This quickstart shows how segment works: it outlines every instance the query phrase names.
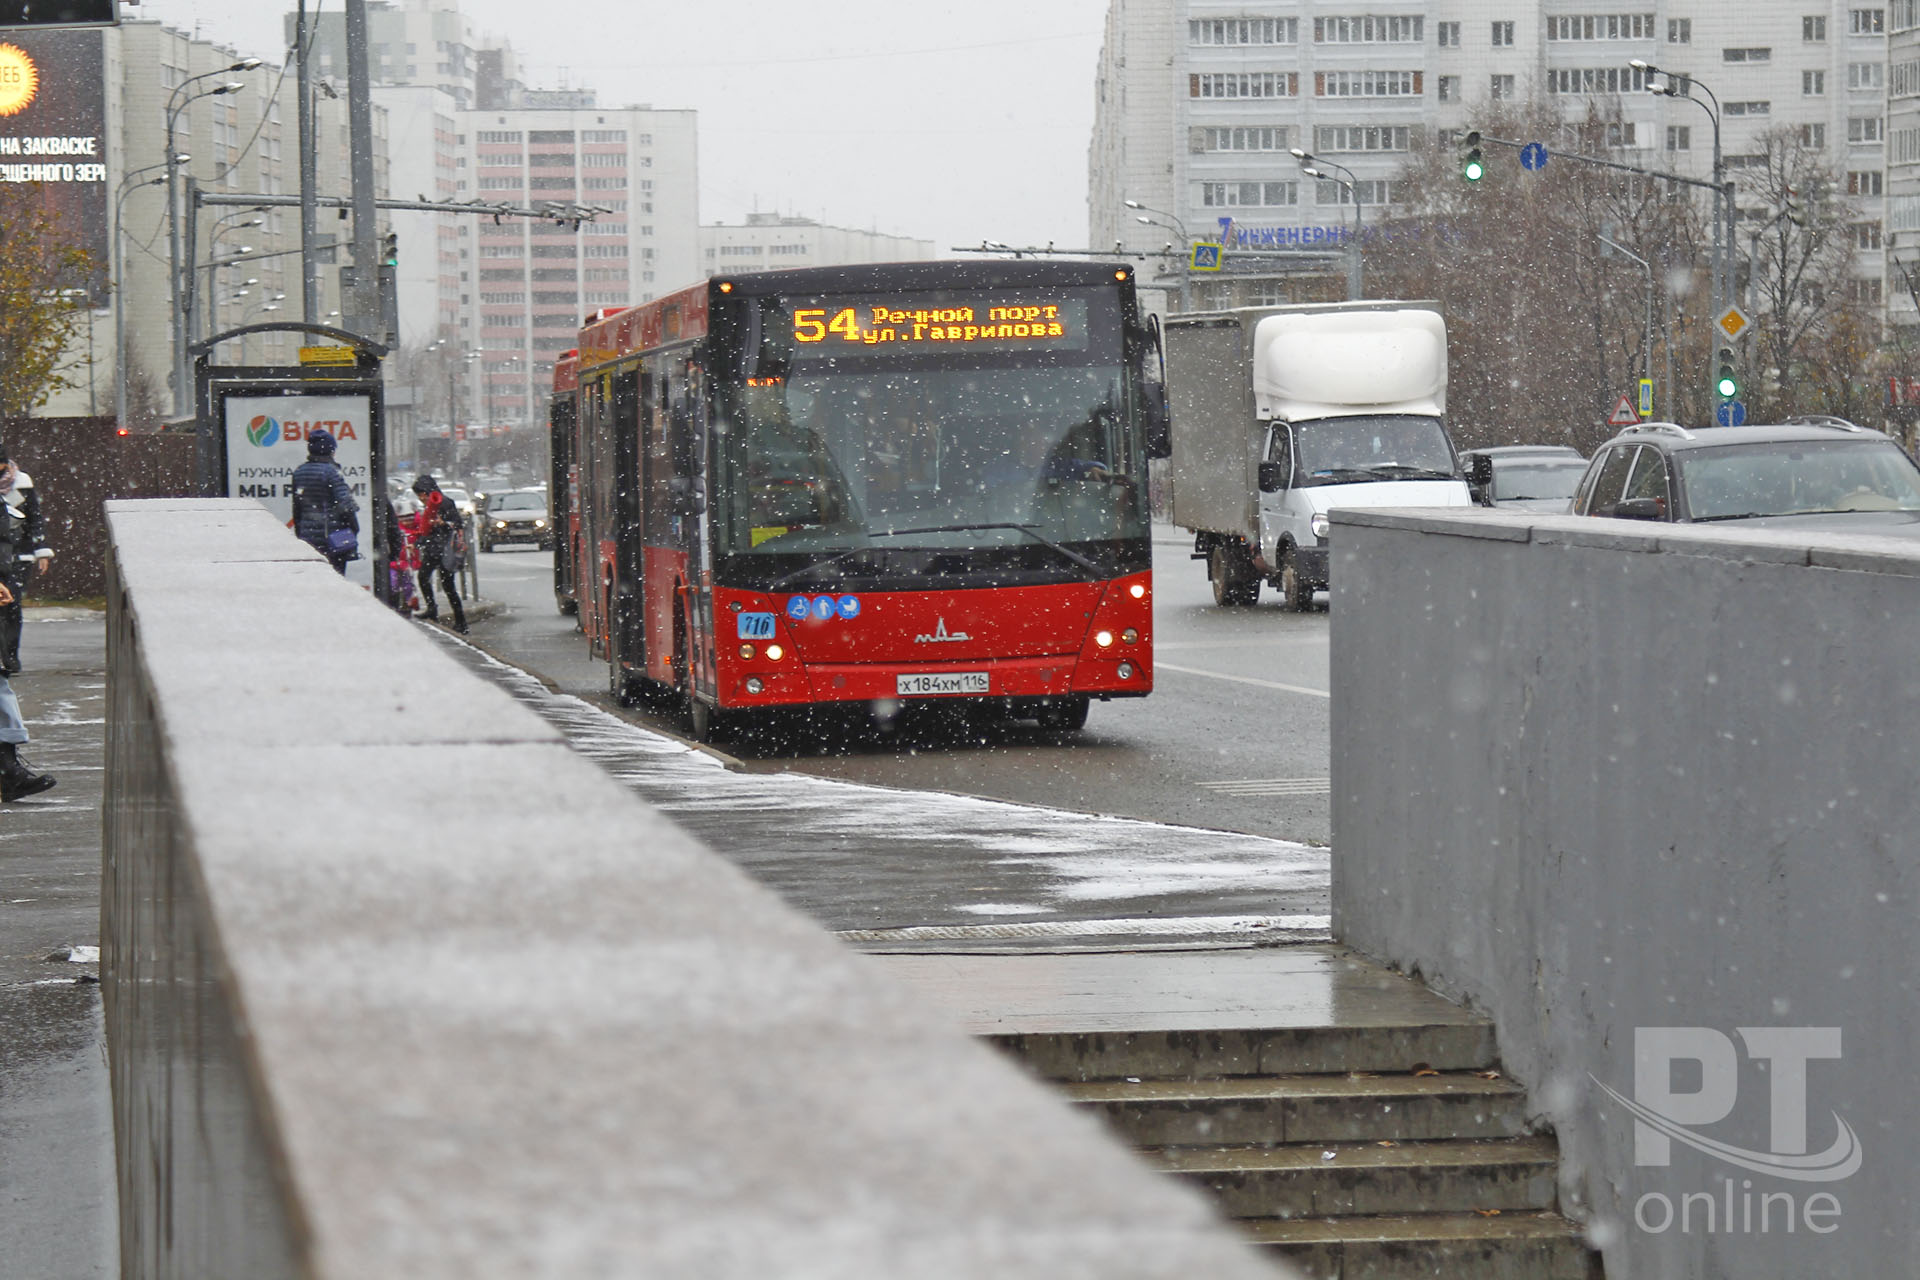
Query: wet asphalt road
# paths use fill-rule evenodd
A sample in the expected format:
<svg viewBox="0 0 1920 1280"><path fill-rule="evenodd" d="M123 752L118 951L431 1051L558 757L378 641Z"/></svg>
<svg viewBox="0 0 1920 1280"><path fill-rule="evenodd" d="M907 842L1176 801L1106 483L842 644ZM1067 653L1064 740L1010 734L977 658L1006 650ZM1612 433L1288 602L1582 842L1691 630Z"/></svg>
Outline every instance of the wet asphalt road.
<svg viewBox="0 0 1920 1280"><path fill-rule="evenodd" d="M751 773L795 773L881 786L938 791L1321 844L1328 840L1328 615L1323 607L1307 615L1284 612L1270 591L1255 608L1224 610L1213 605L1203 566L1186 558L1191 542L1165 526L1155 531L1156 690L1148 699L1095 703L1085 731L1059 736L1026 724L957 725L933 720L882 736L860 719L789 725L722 746ZM474 637L498 655L537 672L557 689L606 705L607 665L589 657L573 620L556 612L551 591L551 556L527 548L505 548L481 557L482 594L504 606L497 615L475 624ZM684 732L670 709L622 711L631 721L672 735Z"/></svg>

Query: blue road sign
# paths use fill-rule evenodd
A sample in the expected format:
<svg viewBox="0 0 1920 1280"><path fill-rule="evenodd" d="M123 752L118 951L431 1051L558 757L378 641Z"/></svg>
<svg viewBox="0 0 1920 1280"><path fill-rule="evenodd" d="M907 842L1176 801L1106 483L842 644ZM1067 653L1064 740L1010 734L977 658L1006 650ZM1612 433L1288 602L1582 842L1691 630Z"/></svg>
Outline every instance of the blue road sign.
<svg viewBox="0 0 1920 1280"><path fill-rule="evenodd" d="M1716 419L1719 425L1736 427L1744 424L1746 417L1746 410L1743 402L1734 400L1721 403L1716 410Z"/></svg>
<svg viewBox="0 0 1920 1280"><path fill-rule="evenodd" d="M1526 144L1520 151L1520 162L1523 168L1529 171L1536 171L1545 167L1549 157L1549 152L1543 144L1536 141Z"/></svg>
<svg viewBox="0 0 1920 1280"><path fill-rule="evenodd" d="M1221 269L1221 245L1201 243L1191 245L1190 269L1202 271L1217 271Z"/></svg>

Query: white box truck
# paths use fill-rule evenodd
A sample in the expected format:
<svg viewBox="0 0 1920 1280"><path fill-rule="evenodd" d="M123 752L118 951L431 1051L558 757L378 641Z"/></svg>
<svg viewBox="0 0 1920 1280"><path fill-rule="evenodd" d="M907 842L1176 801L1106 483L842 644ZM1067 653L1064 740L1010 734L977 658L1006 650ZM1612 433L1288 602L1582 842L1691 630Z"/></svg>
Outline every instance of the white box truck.
<svg viewBox="0 0 1920 1280"><path fill-rule="evenodd" d="M1164 329L1172 430L1168 478L1171 521L1195 535L1193 558L1205 561L1218 605L1256 604L1263 581L1277 586L1285 608L1304 609L1329 581L1328 514L1336 506L1471 506L1454 447L1444 427L1447 351L1444 321L1430 304L1385 301L1239 309L1168 317Z"/></svg>

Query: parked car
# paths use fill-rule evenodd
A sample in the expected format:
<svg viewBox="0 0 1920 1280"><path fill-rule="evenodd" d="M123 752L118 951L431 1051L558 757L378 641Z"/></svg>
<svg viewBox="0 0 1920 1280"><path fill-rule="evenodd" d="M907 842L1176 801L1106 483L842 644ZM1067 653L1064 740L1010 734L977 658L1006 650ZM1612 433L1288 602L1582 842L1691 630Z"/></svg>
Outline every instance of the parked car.
<svg viewBox="0 0 1920 1280"><path fill-rule="evenodd" d="M1473 499L1478 505L1523 510L1566 513L1588 463L1584 456L1571 447L1518 445L1489 447L1462 452L1461 461Z"/></svg>
<svg viewBox="0 0 1920 1280"><path fill-rule="evenodd" d="M492 495L480 523L478 537L481 551L491 551L496 545L515 542L530 543L542 550L550 550L554 544L545 495L531 491L514 491Z"/></svg>
<svg viewBox="0 0 1920 1280"><path fill-rule="evenodd" d="M1838 419L1809 419L1779 425L1689 429L1665 422L1628 427L1594 454L1573 500L1573 514L1656 521L1711 522L1791 530L1841 530L1920 537L1920 467L1886 434Z"/></svg>

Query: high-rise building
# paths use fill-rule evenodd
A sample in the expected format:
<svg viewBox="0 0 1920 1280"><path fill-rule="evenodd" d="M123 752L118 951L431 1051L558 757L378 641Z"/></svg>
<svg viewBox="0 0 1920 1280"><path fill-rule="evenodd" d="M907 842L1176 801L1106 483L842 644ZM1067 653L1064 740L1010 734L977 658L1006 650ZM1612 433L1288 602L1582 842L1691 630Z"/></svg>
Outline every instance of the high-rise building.
<svg viewBox="0 0 1920 1280"><path fill-rule="evenodd" d="M370 81L376 85L431 85L446 90L459 110L476 106L476 87L483 46L471 22L463 16L455 0L373 0L367 6ZM344 15L338 7L308 3L311 36L310 67L313 74L337 80L344 90L348 69ZM288 46L293 44L296 14L289 12L285 20Z"/></svg>
<svg viewBox="0 0 1920 1280"><path fill-rule="evenodd" d="M591 311L643 302L699 278L696 117L693 111L632 107L479 111L460 113L461 197L512 205L579 204L603 211L579 226L545 220L466 218L459 228L462 304L458 344L478 356L478 383L463 413L474 422L529 423L539 420L555 357L573 347L582 319Z"/></svg>
<svg viewBox="0 0 1920 1280"><path fill-rule="evenodd" d="M1714 125L1697 104L1646 93L1649 77L1633 60L1688 74L1718 97L1721 146L1732 178L1753 162L1757 135L1784 124L1825 155L1860 212L1859 289L1879 291L1888 68L1887 9L1824 0L1788 6L1744 4L1729 0L1663 0L1640 9L1604 10L1560 0L1386 0L1341 11L1293 0L1115 0L1107 20L1089 157L1090 243L1150 253L1219 235L1229 219L1235 245L1323 254L1318 263L1270 256L1257 271L1191 283L1193 306L1278 302L1289 297L1288 276L1304 267L1324 271L1358 214L1370 220L1393 211L1395 174L1422 137L1445 146L1491 105L1531 98L1556 102L1576 118L1596 99L1620 111L1610 150L1623 161L1705 177L1712 172ZM1293 147L1320 155L1348 168L1353 181L1314 180L1302 174ZM1181 278L1170 257L1163 284Z"/></svg>
<svg viewBox="0 0 1920 1280"><path fill-rule="evenodd" d="M782 268L928 260L937 256L934 241L824 225L806 217L755 211L741 224L710 224L700 227L700 256L703 275L738 274Z"/></svg>

